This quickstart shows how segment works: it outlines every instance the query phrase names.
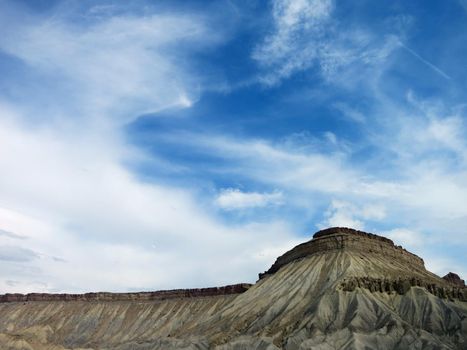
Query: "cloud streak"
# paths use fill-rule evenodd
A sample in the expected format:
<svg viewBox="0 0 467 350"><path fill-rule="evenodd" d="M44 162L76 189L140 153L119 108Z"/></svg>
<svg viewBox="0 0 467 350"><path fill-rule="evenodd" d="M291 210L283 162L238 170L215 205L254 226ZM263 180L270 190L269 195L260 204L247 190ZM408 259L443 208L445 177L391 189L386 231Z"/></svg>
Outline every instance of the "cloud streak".
<svg viewBox="0 0 467 350"><path fill-rule="evenodd" d="M401 48L402 47L413 56L419 60L437 73L444 78L448 80L449 80L453 79L443 71L441 69L430 62L426 60L414 51L405 45L401 43L400 44Z"/></svg>
<svg viewBox="0 0 467 350"><path fill-rule="evenodd" d="M302 1L282 0L273 1L273 12L274 32L265 38L264 42L254 50L252 57L257 61L268 69L274 70L274 73L268 73L262 76L261 80L264 84L271 85L277 84L281 80L288 77L295 72L309 68L319 56L322 49L322 40L325 36L326 26L329 22L333 8L333 1L329 0L306 0Z"/></svg>
<svg viewBox="0 0 467 350"><path fill-rule="evenodd" d="M155 112L169 108L185 108L190 106L197 97L199 85L189 71L189 65L179 64L183 56L194 50L200 50L218 41L220 34L208 31L208 25L205 19L182 14L170 13L149 14L137 16L130 12L96 19L92 17L86 22L70 21L66 14L55 13L53 17L38 18L29 16L19 19L21 26L17 25L17 19L12 21L6 12L1 20L9 24L7 32L0 40L0 46L3 51L21 60L34 70L40 71L48 80L52 87L57 93L53 99L67 99L66 105L68 109L59 111L62 114L74 113L74 118L89 118L95 122L101 118L108 118L117 124L131 120L143 113ZM59 107L65 104L55 100L54 106ZM70 110L71 104L75 108Z"/></svg>
<svg viewBox="0 0 467 350"><path fill-rule="evenodd" d="M221 208L225 210L234 210L254 208L269 206L273 206L282 204L282 200L283 196L281 192L264 193L252 192L243 192L238 189L233 189L231 188L222 190L218 197L216 198L215 203Z"/></svg>
<svg viewBox="0 0 467 350"><path fill-rule="evenodd" d="M351 75L353 80L358 80L363 77L350 74L356 66L364 67L368 70L385 62L392 53L399 48L400 41L397 35L388 31L382 37L360 27L341 22L333 16L336 5L333 0L274 0L273 5L273 17L274 29L273 33L267 36L261 44L256 47L252 54L252 58L257 61L263 71L258 80L268 86L278 85L281 81L290 77L297 73L317 68L323 78L332 83L339 81L343 85L342 73L345 77Z"/></svg>
<svg viewBox="0 0 467 350"><path fill-rule="evenodd" d="M31 250L16 246L8 246L0 246L0 260L6 261L17 262L27 262L32 261L38 258L38 254Z"/></svg>
<svg viewBox="0 0 467 350"><path fill-rule="evenodd" d="M0 229L0 236L1 236L14 239L26 239L26 237L12 232L6 230Z"/></svg>

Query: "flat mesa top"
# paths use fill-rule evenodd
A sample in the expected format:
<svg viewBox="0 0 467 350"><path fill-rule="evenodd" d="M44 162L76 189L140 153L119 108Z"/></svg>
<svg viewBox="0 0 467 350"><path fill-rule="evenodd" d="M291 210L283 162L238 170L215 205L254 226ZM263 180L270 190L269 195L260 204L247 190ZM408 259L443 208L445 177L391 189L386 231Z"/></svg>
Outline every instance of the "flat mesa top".
<svg viewBox="0 0 467 350"><path fill-rule="evenodd" d="M258 275L260 279L276 272L283 266L291 262L316 253L345 249L356 250L374 254L375 253L381 255L403 260L410 265L417 265L421 270L425 269L423 259L399 246L394 244L392 240L385 237L374 234L345 227L332 227L317 232L313 235L313 239L307 242L300 244L277 258L273 265L268 270Z"/></svg>
<svg viewBox="0 0 467 350"><path fill-rule="evenodd" d="M346 227L332 227L330 228L324 229L317 232L313 235L313 239L324 237L336 234L343 234L361 236L386 242L394 245L393 241L385 237L370 233Z"/></svg>

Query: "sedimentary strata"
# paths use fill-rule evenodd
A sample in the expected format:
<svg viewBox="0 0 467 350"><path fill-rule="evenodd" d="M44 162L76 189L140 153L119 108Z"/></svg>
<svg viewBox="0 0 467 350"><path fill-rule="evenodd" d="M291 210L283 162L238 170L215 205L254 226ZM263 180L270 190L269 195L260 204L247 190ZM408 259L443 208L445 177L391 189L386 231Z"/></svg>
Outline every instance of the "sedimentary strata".
<svg viewBox="0 0 467 350"><path fill-rule="evenodd" d="M443 277L442 277L443 279L450 283L458 286L465 287L465 281L460 278L456 273L450 272Z"/></svg>
<svg viewBox="0 0 467 350"><path fill-rule="evenodd" d="M291 250L278 259L268 272L267 278L263 278L253 285L244 284L215 288L137 293L91 293L79 295L32 294L3 296L10 302L0 303L0 349L17 350L69 350L73 349L100 350L180 350L237 350L386 349L390 350L413 349L440 349L467 350L467 290L458 275L448 274L444 279L426 270L421 259L399 247L386 238L345 228L333 228L316 233L313 240Z"/></svg>
<svg viewBox="0 0 467 350"><path fill-rule="evenodd" d="M467 288L460 286L445 285L429 282L416 278L401 278L394 280L379 278L359 277L361 278L352 278L344 280L340 285L343 291L353 291L357 288L365 288L372 292L398 293L399 295L403 295L409 291L413 287L421 287L437 297L451 299L457 299L461 301L467 301Z"/></svg>
<svg viewBox="0 0 467 350"><path fill-rule="evenodd" d="M245 292L252 285L245 283L218 287L195 289L182 289L147 292L123 293L114 293L104 292L77 294L58 294L40 293L18 294L8 294L0 295L0 303L7 302L19 302L42 301L130 301L147 301L162 300L180 298L186 298L209 297L233 294L237 294Z"/></svg>
<svg viewBox="0 0 467 350"><path fill-rule="evenodd" d="M367 255L381 254L391 258L400 260L413 266L424 269L424 261L419 257L409 252L400 246L396 246L392 240L378 235L343 227L334 227L319 231L313 235L313 239L297 246L278 258L268 271L259 274L260 279L276 272L283 266L295 260L303 258L310 255L322 253L331 250L345 250L363 252Z"/></svg>

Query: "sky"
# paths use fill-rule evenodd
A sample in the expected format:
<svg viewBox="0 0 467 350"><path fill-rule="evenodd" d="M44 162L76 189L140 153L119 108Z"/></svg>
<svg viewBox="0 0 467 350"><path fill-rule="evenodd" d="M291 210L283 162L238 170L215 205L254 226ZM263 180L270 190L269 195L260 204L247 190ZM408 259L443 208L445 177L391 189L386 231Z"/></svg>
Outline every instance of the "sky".
<svg viewBox="0 0 467 350"><path fill-rule="evenodd" d="M297 244L309 240L317 230L332 226L345 226L385 235L423 258L428 269L441 276L451 271L467 276L467 0L393 1L282 0L156 1L0 0L0 239L0 292L49 292L130 291L206 287L253 281L280 255Z"/></svg>

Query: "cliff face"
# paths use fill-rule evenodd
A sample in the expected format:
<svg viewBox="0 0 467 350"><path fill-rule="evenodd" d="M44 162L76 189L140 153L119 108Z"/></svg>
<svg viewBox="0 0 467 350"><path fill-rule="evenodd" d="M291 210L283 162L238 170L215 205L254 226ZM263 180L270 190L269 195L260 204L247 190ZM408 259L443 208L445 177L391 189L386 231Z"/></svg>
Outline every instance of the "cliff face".
<svg viewBox="0 0 467 350"><path fill-rule="evenodd" d="M461 287L465 287L465 281L460 278L459 275L456 274L452 272L449 273L443 277L443 279L452 284Z"/></svg>
<svg viewBox="0 0 467 350"><path fill-rule="evenodd" d="M350 251L363 252L367 255L381 254L386 256L416 267L418 269L424 269L424 261L419 257L394 244L392 240L373 234L348 228L338 227L334 227L316 232L312 240L299 245L278 258L268 271L259 275L260 279L267 275L275 273L283 266L293 261L315 254L320 254L332 250L345 250Z"/></svg>
<svg viewBox="0 0 467 350"><path fill-rule="evenodd" d="M333 229L318 233L313 240L291 250L278 259L271 269L252 287L242 285L206 292L159 292L153 299L133 298L135 293L130 293L131 299L98 299L104 295L87 299L27 301L0 303L0 349L32 349L36 350L93 349L141 350L158 349L282 349L293 350L318 349L467 349L467 309L465 287L439 277L426 270L421 259L392 244L389 240L355 231Z"/></svg>
<svg viewBox="0 0 467 350"><path fill-rule="evenodd" d="M8 294L0 295L0 303L9 302L51 301L100 301L104 302L113 301L151 301L184 298L209 297L236 294L245 292L252 285L246 283L218 287L197 289L184 289L160 291L148 292L122 293L109 293L105 292L78 294L55 294L41 293L19 294Z"/></svg>

